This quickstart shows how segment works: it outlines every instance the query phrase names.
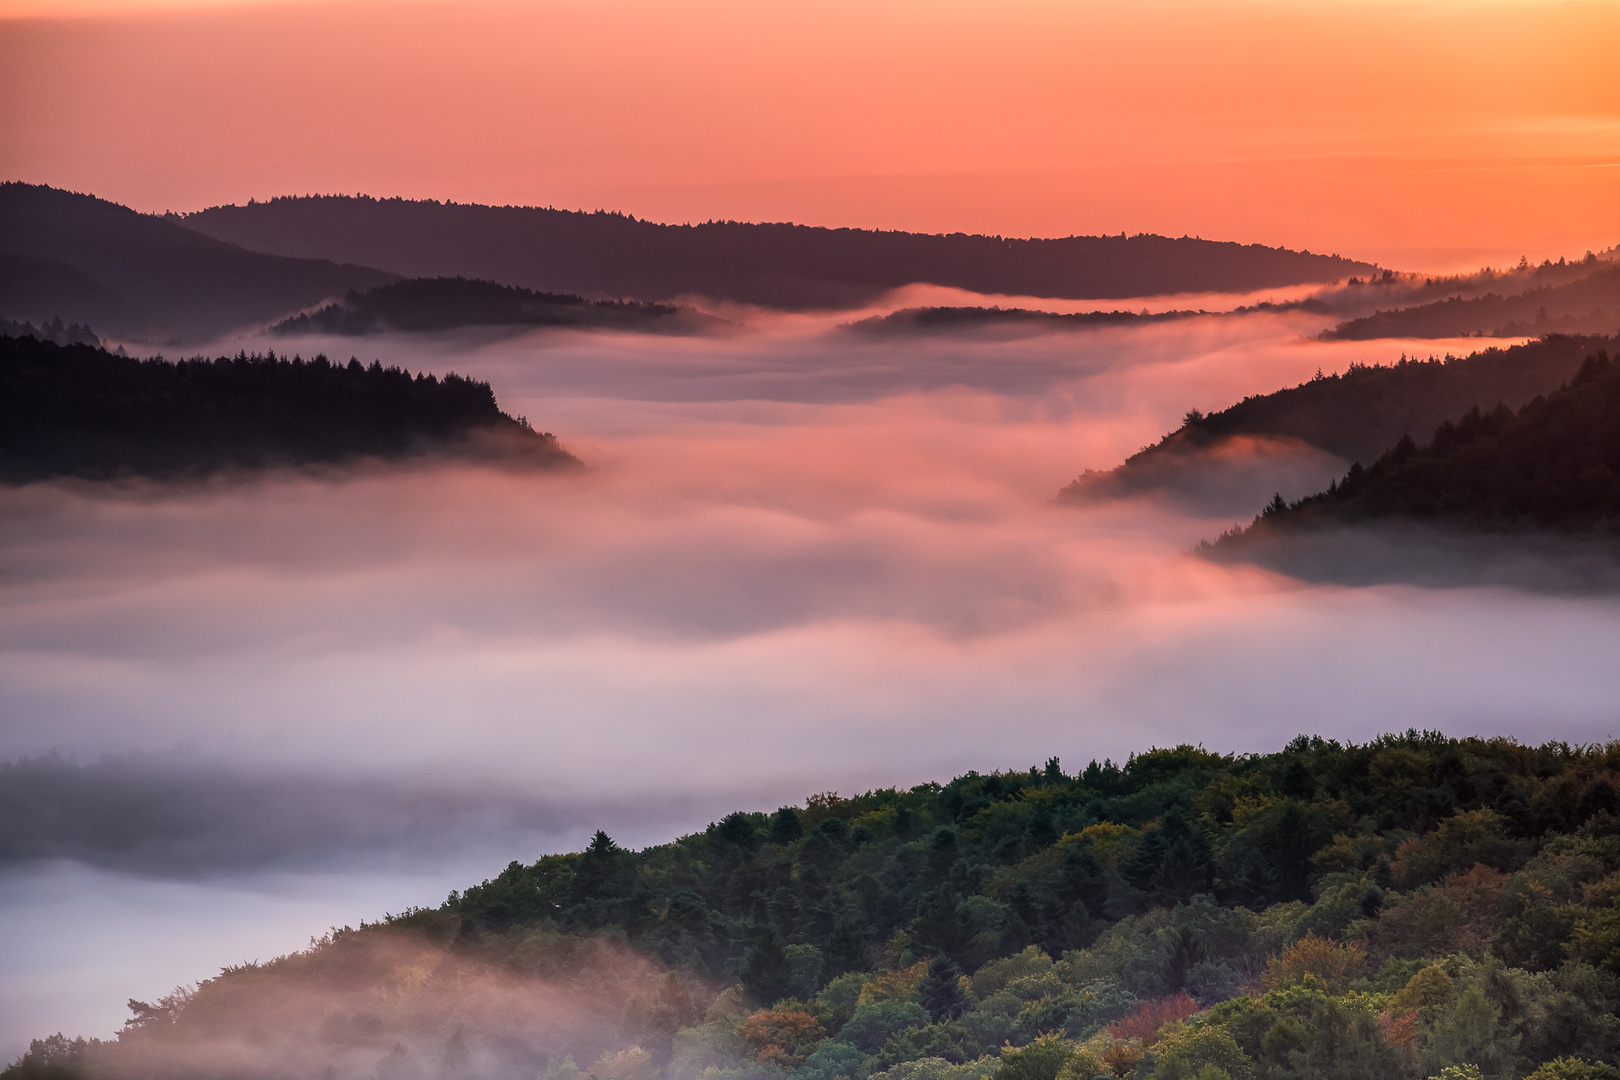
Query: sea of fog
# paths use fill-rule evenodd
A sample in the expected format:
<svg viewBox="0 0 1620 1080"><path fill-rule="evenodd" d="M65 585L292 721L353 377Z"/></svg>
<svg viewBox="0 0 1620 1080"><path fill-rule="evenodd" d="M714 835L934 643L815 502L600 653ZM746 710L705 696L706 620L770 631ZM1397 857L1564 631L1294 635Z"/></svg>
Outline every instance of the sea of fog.
<svg viewBox="0 0 1620 1080"><path fill-rule="evenodd" d="M1222 751L1272 751L1300 731L1353 741L1408 727L1584 742L1620 731L1620 599L1502 589L1308 586L1258 569L1209 565L1186 551L1253 512L1276 488L1293 497L1324 485L1340 461L1267 462L1197 508L1150 500L1077 507L1052 497L1083 468L1107 468L1179 424L1181 415L1414 349L1411 343L1316 343L1311 316L1265 314L1051 334L873 338L838 328L848 317L731 314L740 329L718 339L571 333L221 342L220 351L266 346L487 378L505 409L559 435L589 468L561 476L448 462L289 473L184 486L47 484L0 490L0 759L57 752L85 765L126 754L88 779L65 767L43 843L0 869L0 1058L53 1031L108 1036L126 1015L125 998L151 999L230 964L290 951L330 927L427 904L515 859L579 847L598 825L632 846L664 840L738 808L771 809L813 793L938 781L970 769L1027 768L1057 755L1067 767L1184 740ZM121 789L140 810L110 822L98 798Z"/></svg>

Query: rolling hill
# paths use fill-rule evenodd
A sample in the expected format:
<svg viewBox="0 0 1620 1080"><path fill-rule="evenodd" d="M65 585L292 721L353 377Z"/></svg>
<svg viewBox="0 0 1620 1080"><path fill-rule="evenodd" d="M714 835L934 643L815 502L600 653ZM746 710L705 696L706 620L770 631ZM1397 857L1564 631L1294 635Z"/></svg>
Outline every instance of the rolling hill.
<svg viewBox="0 0 1620 1080"><path fill-rule="evenodd" d="M1264 445L1285 453L1290 446L1327 454L1346 462L1370 462L1406 435L1424 442L1447 420L1455 420L1475 406L1488 411L1500 404L1514 409L1570 380L1589 356L1610 346L1609 338L1556 335L1504 349L1493 347L1461 357L1406 359L1389 366L1354 364L1343 374L1321 376L1291 388L1249 398L1216 413L1189 412L1182 426L1110 471L1088 470L1059 493L1065 499L1113 498L1178 489L1240 445Z"/></svg>
<svg viewBox="0 0 1620 1080"><path fill-rule="evenodd" d="M1277 752L1227 755L1184 744L1065 772L1058 762L842 797L830 792L773 811L737 811L690 835L635 852L598 831L583 851L514 862L438 905L331 932L289 956L241 964L154 1001L129 1001L132 1016L115 1039L40 1038L0 1080L326 1077L330 1080L411 1080L534 1077L549 1080L1611 1080L1620 1046L1620 878L1620 744L1524 743L1413 731L1356 744L1299 736Z"/></svg>
<svg viewBox="0 0 1620 1080"><path fill-rule="evenodd" d="M9 182L0 184L0 318L43 323L58 319L93 325L104 335L156 343L202 342L240 328L261 325L354 288L369 288L395 280L396 275L359 266L335 264L322 259L260 254L188 229L173 219L147 215L95 197L37 185Z"/></svg>
<svg viewBox="0 0 1620 1080"><path fill-rule="evenodd" d="M101 479L135 476L163 478L194 477L220 471L434 454L487 457L545 467L579 465L554 439L501 412L488 385L451 374L441 377L358 363L242 355L171 363L160 358L137 360L83 344L60 345L30 337L0 337L0 481L23 482L59 476Z"/></svg>
<svg viewBox="0 0 1620 1080"><path fill-rule="evenodd" d="M786 309L835 308L866 303L899 286L924 281L986 293L1078 298L1114 298L1184 292L1241 291L1339 279L1374 268L1353 260L1253 245L1148 235L1023 239L961 234L944 235L724 221L690 225L662 225L623 214L346 196L305 196L205 209L182 218L188 228L253 250L379 266L404 276L484 278L540 291L659 301L695 294Z"/></svg>
<svg viewBox="0 0 1620 1080"><path fill-rule="evenodd" d="M1585 262L1571 265L1586 272L1574 281L1534 286L1517 293L1489 292L1481 296L1456 296L1423 304L1380 311L1342 323L1321 335L1322 340L1365 340L1394 337L1433 338L1468 336L1506 337L1543 336L1551 333L1600 334L1620 331L1620 266L1588 256Z"/></svg>
<svg viewBox="0 0 1620 1080"><path fill-rule="evenodd" d="M271 329L282 335L317 333L359 335L386 331L425 332L473 326L542 327L567 327L665 333L691 333L727 325L723 321L685 307L622 301L590 301L576 295L545 293L490 282L460 278L405 279L364 291L352 290L339 302L281 321Z"/></svg>

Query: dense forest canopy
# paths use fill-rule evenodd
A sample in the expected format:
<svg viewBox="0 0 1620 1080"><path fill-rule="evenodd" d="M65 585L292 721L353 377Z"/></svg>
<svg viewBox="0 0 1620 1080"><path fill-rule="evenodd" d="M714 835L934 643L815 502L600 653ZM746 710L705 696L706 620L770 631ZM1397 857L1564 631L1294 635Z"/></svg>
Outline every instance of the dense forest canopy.
<svg viewBox="0 0 1620 1080"><path fill-rule="evenodd" d="M686 307L623 301L590 301L573 294L540 293L499 283L458 278L407 279L363 291L351 290L338 302L282 321L272 329L283 335L316 333L360 335L384 331L434 331L470 326L542 326L616 329L661 332L687 332L724 323Z"/></svg>
<svg viewBox="0 0 1620 1080"><path fill-rule="evenodd" d="M1239 292L1303 283L1332 281L1375 269L1364 262L1263 246L1148 235L1025 239L714 221L696 225L662 225L623 214L346 196L307 196L212 208L184 216L187 228L255 250L380 266L410 277L462 276L491 279L542 291L660 300L693 293L789 309L853 307L900 286L924 281L986 293L1081 298L1112 298L1184 292Z"/></svg>
<svg viewBox="0 0 1620 1080"><path fill-rule="evenodd" d="M585 850L512 865L434 908L331 934L300 954L240 967L156 1002L130 1002L134 1016L115 1041L41 1039L4 1080L179 1076L536 1077L558 1080L1094 1080L1407 1080L1609 1080L1620 1045L1620 744L1582 747L1408 732L1357 745L1301 736L1277 753L1227 756L1184 744L1066 772L1059 762L847 797L827 793L773 812L738 812L668 844L627 851L599 831Z"/></svg>
<svg viewBox="0 0 1620 1080"><path fill-rule="evenodd" d="M160 357L138 360L84 344L61 345L31 337L0 337L0 479L17 482L64 475L96 479L132 475L167 477L205 474L214 471L438 452L491 454L547 466L578 464L554 439L501 412L488 384L450 374L441 377L373 364L259 355L166 361Z"/></svg>
<svg viewBox="0 0 1620 1080"><path fill-rule="evenodd" d="M264 323L353 288L368 288L394 280L395 275L358 266L340 266L324 260L261 254L187 229L174 220L145 214L92 196L24 183L0 182L0 317L41 322L58 319L93 324L104 333L150 341L203 341L240 327Z"/></svg>
<svg viewBox="0 0 1620 1080"><path fill-rule="evenodd" d="M1350 462L1369 462L1405 436L1426 441L1445 423L1455 421L1473 408L1518 407L1568 381L1591 355L1612 346L1610 337L1551 335L1543 339L1507 348L1493 347L1461 357L1403 358L1394 365L1351 364L1343 374L1321 375L1289 389L1249 397L1219 412L1189 411L1181 427L1109 471L1089 470L1060 493L1067 498L1116 497L1151 491L1172 483L1178 473L1233 439L1259 437L1301 442Z"/></svg>

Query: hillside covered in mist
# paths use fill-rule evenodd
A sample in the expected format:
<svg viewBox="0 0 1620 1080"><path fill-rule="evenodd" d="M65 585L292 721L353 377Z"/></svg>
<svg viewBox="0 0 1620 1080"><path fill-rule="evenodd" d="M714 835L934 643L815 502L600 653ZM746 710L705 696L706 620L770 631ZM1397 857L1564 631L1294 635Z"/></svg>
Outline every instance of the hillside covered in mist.
<svg viewBox="0 0 1620 1080"><path fill-rule="evenodd" d="M1208 549L1214 553L1234 557L1262 549L1267 541L1305 535L1333 526L1404 522L1506 534L1531 534L1543 531L1613 541L1620 537L1620 369L1602 349L1588 355L1571 381L1548 396L1538 396L1515 412L1503 404L1487 411L1475 407L1454 422L1443 423L1423 446L1407 436L1364 468L1358 463L1325 491L1290 504L1279 497L1247 528L1230 531Z"/></svg>
<svg viewBox="0 0 1620 1080"><path fill-rule="evenodd" d="M350 290L341 301L281 321L271 329L282 335L310 334L362 335L392 330L410 332L437 331L473 326L566 327L672 333L687 333L726 324L685 307L622 301L590 301L573 294L541 293L488 281L459 278L406 279L363 291Z"/></svg>
<svg viewBox="0 0 1620 1080"><path fill-rule="evenodd" d="M449 374L442 377L359 363L259 355L166 361L160 357L138 360L84 344L61 345L31 337L0 337L0 480L18 482L61 476L101 479L135 475L154 477L198 476L219 470L351 461L366 457L396 458L420 453L474 454L550 467L578 464L554 439L501 412L488 384Z"/></svg>
<svg viewBox="0 0 1620 1080"><path fill-rule="evenodd" d="M1232 757L1181 745L1065 773L1058 763L842 798L830 793L772 813L738 812L675 842L630 852L599 832L585 851L512 865L440 905L327 936L299 954L240 966L156 1002L130 1002L133 1018L114 1041L40 1039L4 1080L317 1075L338 1079L539 1076L556 1080L1094 1080L1405 1080L1426 1076L1598 1080L1620 1049L1620 747L1540 746L1410 732L1355 746L1301 736L1277 753Z"/></svg>
<svg viewBox="0 0 1620 1080"><path fill-rule="evenodd" d="M1110 471L1089 470L1059 493L1065 499L1115 498L1159 491L1180 491L1204 482L1210 469L1242 452L1258 450L1284 455L1310 449L1349 462L1370 462L1405 436L1425 442L1446 422L1456 420L1471 409L1518 408L1539 395L1550 393L1572 377L1587 359L1611 345L1609 337L1552 335L1543 339L1507 348L1493 347L1460 357L1403 359L1394 365L1351 364L1343 374L1322 375L1291 388L1249 397L1219 412L1189 411L1182 426Z"/></svg>
<svg viewBox="0 0 1620 1080"><path fill-rule="evenodd" d="M365 289L392 281L395 275L358 266L341 266L325 260L262 254L188 230L173 219L144 214L94 196L8 181L0 184L0 317L43 324L58 320L90 324L104 334L159 343L205 341L241 327L262 324L354 288Z"/></svg>
<svg viewBox="0 0 1620 1080"><path fill-rule="evenodd" d="M1620 266L1590 254L1582 262L1547 264L1546 273L1517 275L1518 282L1506 278L1502 284L1530 284L1520 292L1492 292L1471 296L1460 288L1458 294L1416 305L1389 309L1346 321L1320 335L1325 340L1365 340L1390 337L1435 338L1466 336L1511 337L1554 334L1610 334L1620 330Z"/></svg>
<svg viewBox="0 0 1620 1080"><path fill-rule="evenodd" d="M185 227L252 250L375 265L405 276L485 278L540 291L659 300L694 294L788 309L835 308L866 303L899 286L924 282L987 293L1079 298L1114 298L1185 292L1235 292L1340 279L1374 269L1364 262L1264 246L1149 235L1020 239L964 234L944 235L724 221L690 225L661 225L622 214L345 196L306 196L211 208L184 216Z"/></svg>

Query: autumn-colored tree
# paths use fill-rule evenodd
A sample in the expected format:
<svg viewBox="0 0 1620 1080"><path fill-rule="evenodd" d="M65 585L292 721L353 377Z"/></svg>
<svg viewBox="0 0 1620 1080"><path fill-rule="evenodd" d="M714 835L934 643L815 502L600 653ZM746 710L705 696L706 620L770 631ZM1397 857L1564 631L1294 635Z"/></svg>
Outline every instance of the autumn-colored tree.
<svg viewBox="0 0 1620 1080"><path fill-rule="evenodd" d="M813 1046L825 1036L825 1029L815 1017L801 1010L782 1009L778 1010L762 1010L751 1015L737 1026L736 1032L755 1061L788 1069L798 1066Z"/></svg>
<svg viewBox="0 0 1620 1080"><path fill-rule="evenodd" d="M1313 979L1324 988L1336 993L1342 993L1352 981L1364 974L1367 966L1367 952L1358 945L1342 943L1308 935L1283 952L1270 958L1261 978L1266 989L1276 989Z"/></svg>

